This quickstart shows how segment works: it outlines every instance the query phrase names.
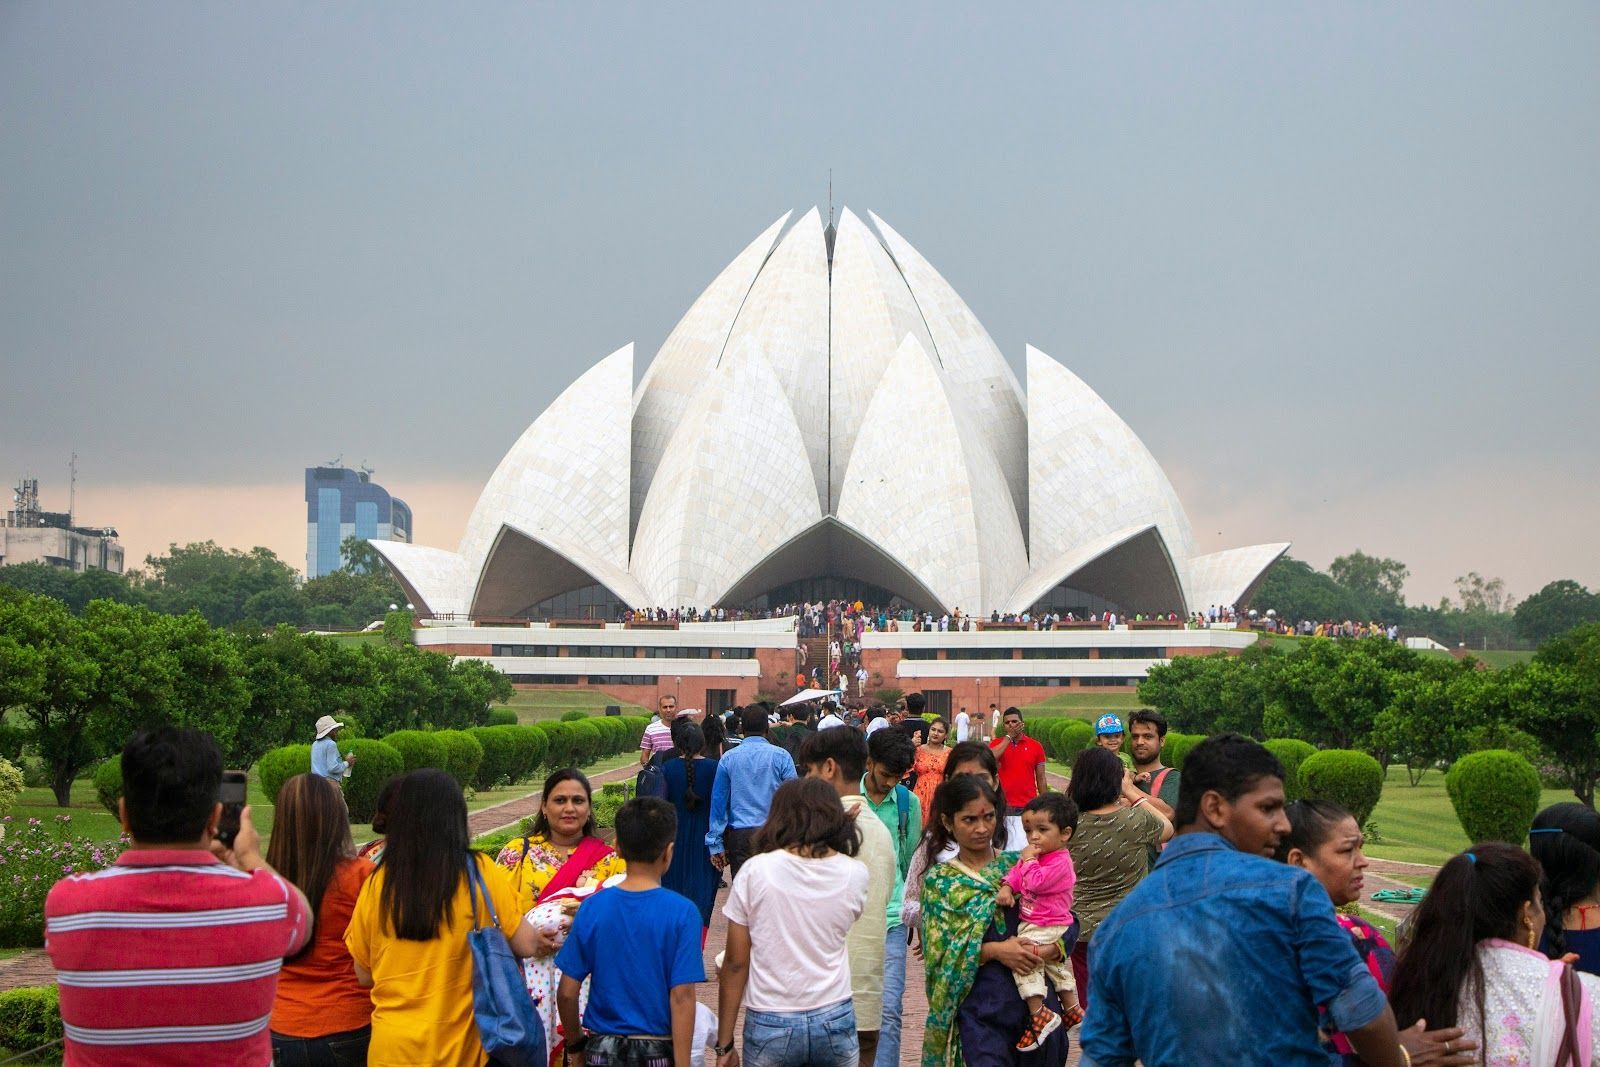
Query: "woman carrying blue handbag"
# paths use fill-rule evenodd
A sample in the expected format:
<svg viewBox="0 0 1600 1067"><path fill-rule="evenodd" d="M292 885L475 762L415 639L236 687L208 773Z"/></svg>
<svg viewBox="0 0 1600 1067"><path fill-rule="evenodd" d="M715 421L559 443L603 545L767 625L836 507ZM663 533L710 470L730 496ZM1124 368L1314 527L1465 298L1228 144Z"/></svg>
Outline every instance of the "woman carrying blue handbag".
<svg viewBox="0 0 1600 1067"><path fill-rule="evenodd" d="M425 768L402 778L389 813L387 845L377 870L363 887L345 936L360 982L372 989L373 1010L369 1065L436 1064L445 1067L482 1067L491 1060L506 1067L546 1067L546 1041L514 958L532 955L542 935L523 919L509 875L489 858L470 852L465 802L459 785L445 772Z"/></svg>

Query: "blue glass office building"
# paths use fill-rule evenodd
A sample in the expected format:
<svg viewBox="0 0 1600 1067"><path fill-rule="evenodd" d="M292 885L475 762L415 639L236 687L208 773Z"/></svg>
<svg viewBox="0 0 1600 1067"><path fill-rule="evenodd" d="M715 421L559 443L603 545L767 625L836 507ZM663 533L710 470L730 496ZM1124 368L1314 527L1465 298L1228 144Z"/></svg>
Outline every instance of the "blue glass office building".
<svg viewBox="0 0 1600 1067"><path fill-rule="evenodd" d="M412 514L408 505L371 480L369 471L335 467L315 467L305 469L305 497L307 508L307 552L306 577L320 577L339 569L342 564L340 546L345 538L354 536L369 540L412 541Z"/></svg>

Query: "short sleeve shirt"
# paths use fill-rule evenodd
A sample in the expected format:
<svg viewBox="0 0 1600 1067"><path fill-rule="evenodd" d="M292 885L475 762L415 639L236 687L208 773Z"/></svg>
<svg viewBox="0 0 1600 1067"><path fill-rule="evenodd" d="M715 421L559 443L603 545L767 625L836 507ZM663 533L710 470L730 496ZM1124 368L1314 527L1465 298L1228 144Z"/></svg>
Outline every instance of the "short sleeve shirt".
<svg viewBox="0 0 1600 1067"><path fill-rule="evenodd" d="M1046 755L1042 746L1037 740L1025 735L1011 743L998 756L1000 786L1008 808L1021 808L1038 795L1036 768L1046 762ZM998 740L990 743L992 749L998 744Z"/></svg>
<svg viewBox="0 0 1600 1067"><path fill-rule="evenodd" d="M1163 825L1144 803L1135 808L1120 808L1108 814L1080 814L1078 827L1068 844L1078 880L1075 887L1074 911L1080 922L1080 938L1087 940L1099 924L1148 872L1147 848L1159 842Z"/></svg>
<svg viewBox="0 0 1600 1067"><path fill-rule="evenodd" d="M582 1022L585 1029L597 1034L635 1036L671 1034L670 990L706 980L701 950L701 921L697 907L685 897L663 887L637 892L614 887L600 891L580 907L570 932L555 960L557 970L578 981L590 979L589 995Z"/></svg>

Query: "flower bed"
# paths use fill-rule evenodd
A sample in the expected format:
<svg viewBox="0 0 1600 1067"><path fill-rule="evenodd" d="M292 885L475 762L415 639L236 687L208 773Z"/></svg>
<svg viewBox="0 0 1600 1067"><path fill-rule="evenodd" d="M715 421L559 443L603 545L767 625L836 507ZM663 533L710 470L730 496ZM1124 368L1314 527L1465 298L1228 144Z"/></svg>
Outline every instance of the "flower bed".
<svg viewBox="0 0 1600 1067"><path fill-rule="evenodd" d="M9 816L0 821L0 906L0 947L33 947L43 945L45 899L51 887L64 876L103 869L113 863L123 850L124 842L105 843L71 835L71 815L59 815L48 823L38 818L19 819Z"/></svg>

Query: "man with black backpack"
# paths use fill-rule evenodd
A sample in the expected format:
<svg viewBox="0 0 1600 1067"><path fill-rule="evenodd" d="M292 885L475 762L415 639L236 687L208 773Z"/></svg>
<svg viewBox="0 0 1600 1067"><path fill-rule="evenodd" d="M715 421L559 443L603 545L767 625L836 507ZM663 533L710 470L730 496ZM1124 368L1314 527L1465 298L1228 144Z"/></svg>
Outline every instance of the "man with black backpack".
<svg viewBox="0 0 1600 1067"><path fill-rule="evenodd" d="M900 1036L908 941L907 932L901 920L902 893L908 866L922 835L922 815L919 798L901 782L915 760L916 748L911 734L901 729L881 729L868 736L868 760L860 786L869 806L891 833L898 871L888 899L881 1024L874 1064L878 1067L898 1067L900 1060Z"/></svg>

